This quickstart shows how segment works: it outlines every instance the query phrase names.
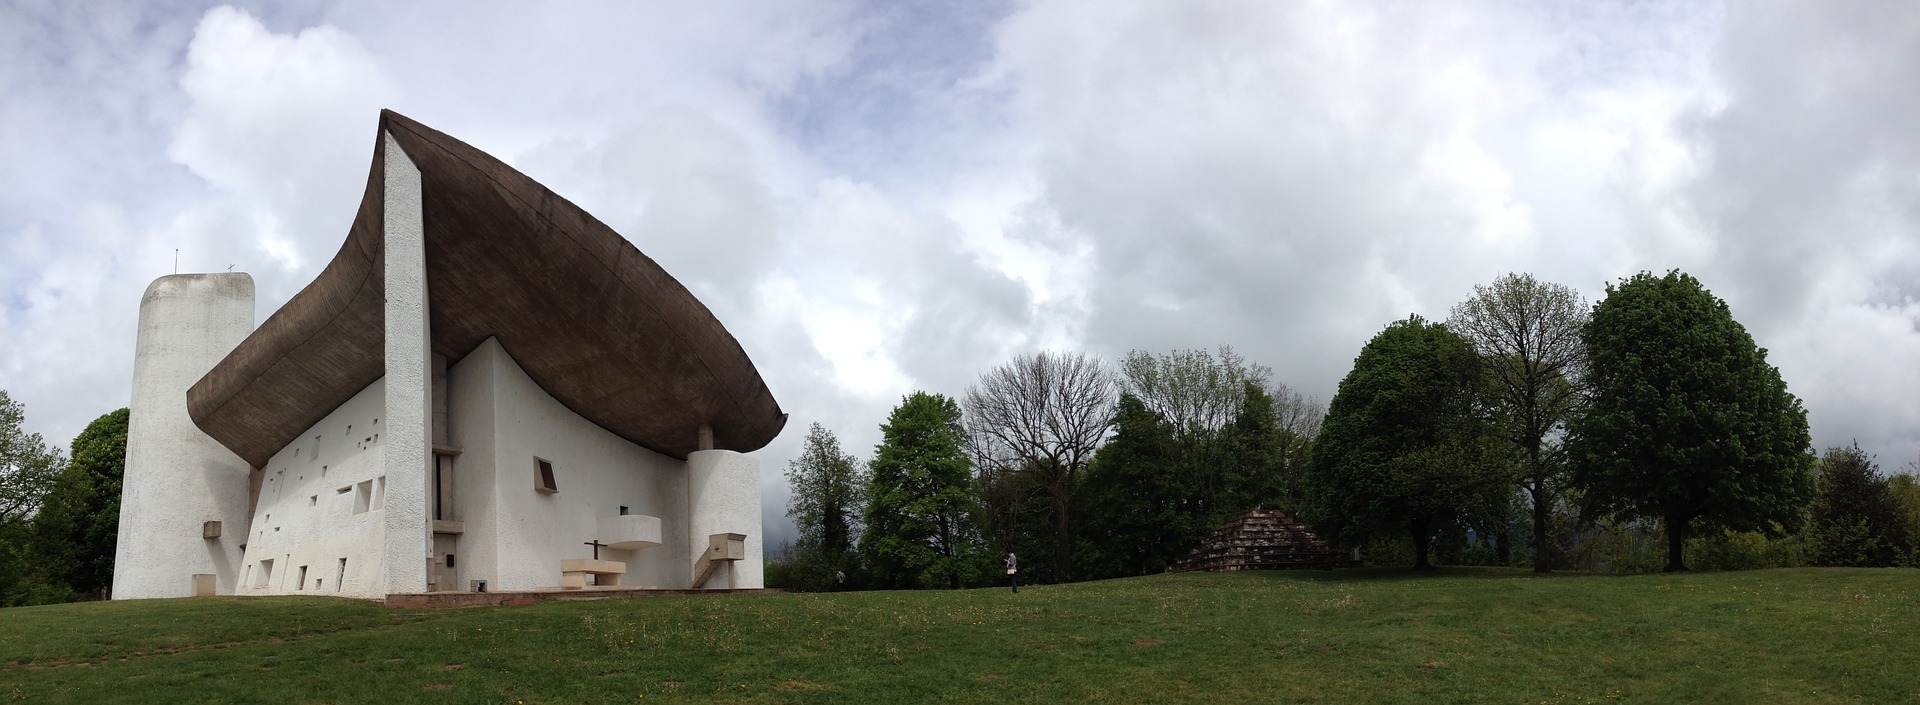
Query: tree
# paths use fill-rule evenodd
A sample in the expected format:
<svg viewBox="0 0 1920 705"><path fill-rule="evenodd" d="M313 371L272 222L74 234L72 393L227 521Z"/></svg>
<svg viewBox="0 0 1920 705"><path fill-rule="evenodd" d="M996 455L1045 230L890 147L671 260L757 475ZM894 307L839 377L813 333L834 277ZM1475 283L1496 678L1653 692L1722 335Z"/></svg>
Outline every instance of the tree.
<svg viewBox="0 0 1920 705"><path fill-rule="evenodd" d="M1166 422L1174 437L1173 456L1175 470L1192 492L1184 508L1206 530L1191 538L1196 541L1218 525L1249 509L1264 506L1286 506L1291 509L1297 498L1297 476L1305 461L1306 448L1319 425L1321 414L1318 404L1272 380L1269 367L1248 362L1223 343L1216 355L1205 350L1177 350L1161 356L1135 350L1122 359L1120 386Z"/></svg>
<svg viewBox="0 0 1920 705"><path fill-rule="evenodd" d="M123 408L98 417L72 441L70 461L48 491L43 506L35 519L36 552L51 578L68 586L77 596L92 597L101 595L112 586L129 417L128 409Z"/></svg>
<svg viewBox="0 0 1920 705"><path fill-rule="evenodd" d="M1889 478L1889 490L1900 509L1909 543L1907 552L1900 564L1910 567L1920 567L1920 463L1910 464L1908 472L1897 474Z"/></svg>
<svg viewBox="0 0 1920 705"><path fill-rule="evenodd" d="M1595 306L1581 337L1587 349L1587 408L1570 422L1567 444L1574 485L1582 491L1583 514L1661 519L1668 539L1667 571L1686 570L1682 552L1690 528L1723 528L1779 535L1798 530L1814 492L1811 445L1804 409L1726 305L1692 277L1676 270L1660 277L1644 272L1607 287L1607 296Z"/></svg>
<svg viewBox="0 0 1920 705"><path fill-rule="evenodd" d="M1052 517L1053 551L1051 570L1056 580L1070 579L1074 541L1072 516L1073 496L1081 476L1109 429L1115 396L1111 375L1100 360L1080 353L1044 353L1024 355L986 372L965 396L976 456L1004 472L1029 474L1048 495Z"/></svg>
<svg viewBox="0 0 1920 705"><path fill-rule="evenodd" d="M1168 422L1185 443L1192 443L1192 436L1221 429L1233 421L1250 382L1258 389L1270 383L1272 370L1264 365L1249 364L1229 346L1222 344L1217 357L1205 349L1177 350L1158 356L1139 350L1130 351L1121 361L1119 382L1123 390L1135 396L1147 410L1157 413Z"/></svg>
<svg viewBox="0 0 1920 705"><path fill-rule="evenodd" d="M799 536L789 559L794 565L798 587L814 590L829 590L844 586L842 577L856 572L855 540L858 535L859 518L864 509L866 482L862 464L853 456L842 452L837 438L819 423L810 426L801 454L790 462L786 472L791 490L787 515L794 519Z"/></svg>
<svg viewBox="0 0 1920 705"><path fill-rule="evenodd" d="M24 427L24 406L12 400L4 390L0 390L0 522L24 522L36 512L63 467L58 450L49 450L39 434L25 432Z"/></svg>
<svg viewBox="0 0 1920 705"><path fill-rule="evenodd" d="M1492 442L1492 430L1483 408L1478 357L1469 343L1440 324L1428 323L1416 315L1392 324L1365 345L1332 401L1306 470L1303 516L1324 538L1337 543L1357 543L1378 534L1405 528L1413 544L1416 570L1431 568L1428 553L1433 534L1487 504L1486 494L1505 486L1511 477Z"/></svg>
<svg viewBox="0 0 1920 705"><path fill-rule="evenodd" d="M1818 462L1817 493L1811 512L1809 531L1811 563L1827 566L1884 567L1898 565L1908 552L1910 539L1904 508L1891 489L1889 479L1881 476L1877 464L1856 445L1830 448Z"/></svg>
<svg viewBox="0 0 1920 705"><path fill-rule="evenodd" d="M1508 274L1488 286L1475 286L1475 296L1452 309L1448 326L1472 343L1480 355L1509 440L1522 457L1521 484L1532 500L1535 572L1551 571L1550 513L1563 478L1564 458L1552 437L1560 433L1581 400L1575 385L1584 364L1585 348L1579 337L1588 313L1580 296L1567 286L1539 281L1529 274Z"/></svg>
<svg viewBox="0 0 1920 705"><path fill-rule="evenodd" d="M858 549L873 576L884 586L898 588L928 587L941 580L953 589L983 572L987 558L976 527L977 508L970 490L970 464L961 446L964 435L959 407L948 397L917 391L905 397L882 426L883 437L870 464L864 531Z"/></svg>
<svg viewBox="0 0 1920 705"><path fill-rule="evenodd" d="M1131 393L1122 393L1114 416L1114 435L1095 455L1078 498L1083 523L1077 561L1082 575L1094 579L1161 573L1179 554L1192 546L1191 536L1205 528L1186 508L1191 492L1177 468L1176 443L1172 425Z"/></svg>
<svg viewBox="0 0 1920 705"><path fill-rule="evenodd" d="M24 431L24 406L11 399L4 390L0 390L0 605L14 605L45 601L30 597L44 581L29 572L39 564L30 553L33 545L31 521L40 508L46 495L63 469L64 461L57 450L48 448L39 434Z"/></svg>

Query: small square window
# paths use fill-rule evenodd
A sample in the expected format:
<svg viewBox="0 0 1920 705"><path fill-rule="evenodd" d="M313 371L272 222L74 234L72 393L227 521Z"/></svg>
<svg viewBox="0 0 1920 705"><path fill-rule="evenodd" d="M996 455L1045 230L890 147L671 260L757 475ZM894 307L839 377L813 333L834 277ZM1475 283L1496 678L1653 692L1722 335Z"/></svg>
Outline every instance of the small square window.
<svg viewBox="0 0 1920 705"><path fill-rule="evenodd" d="M535 490L546 495L558 492L554 469L550 462L536 457L536 483Z"/></svg>

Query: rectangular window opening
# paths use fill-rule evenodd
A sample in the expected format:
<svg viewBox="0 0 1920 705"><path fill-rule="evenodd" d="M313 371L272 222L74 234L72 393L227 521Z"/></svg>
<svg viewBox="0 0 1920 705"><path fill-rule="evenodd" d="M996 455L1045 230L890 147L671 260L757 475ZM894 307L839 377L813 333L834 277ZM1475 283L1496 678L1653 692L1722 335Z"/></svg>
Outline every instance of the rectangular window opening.
<svg viewBox="0 0 1920 705"><path fill-rule="evenodd" d="M536 457L536 474L535 478L536 484L536 491L545 494L558 493L557 484L553 467L549 461Z"/></svg>
<svg viewBox="0 0 1920 705"><path fill-rule="evenodd" d="M344 583L344 574L347 563L347 559L343 557L338 560L338 565L336 577L336 592L340 591L341 587Z"/></svg>
<svg viewBox="0 0 1920 705"><path fill-rule="evenodd" d="M434 491L434 520L455 520L457 516L455 509L455 484L453 458L445 455L435 455Z"/></svg>
<svg viewBox="0 0 1920 705"><path fill-rule="evenodd" d="M369 509L372 498L372 479L355 484L356 491L353 511L355 515L366 513Z"/></svg>
<svg viewBox="0 0 1920 705"><path fill-rule="evenodd" d="M260 573L258 580L255 584L255 588L264 588L270 585L274 559L265 559L260 562Z"/></svg>
<svg viewBox="0 0 1920 705"><path fill-rule="evenodd" d="M298 578L296 582L296 590L304 590L304 585L306 581L308 566L302 566L298 567Z"/></svg>
<svg viewBox="0 0 1920 705"><path fill-rule="evenodd" d="M315 448L314 452L308 455L308 461L310 462L317 461L320 454L320 448L321 436L314 436Z"/></svg>

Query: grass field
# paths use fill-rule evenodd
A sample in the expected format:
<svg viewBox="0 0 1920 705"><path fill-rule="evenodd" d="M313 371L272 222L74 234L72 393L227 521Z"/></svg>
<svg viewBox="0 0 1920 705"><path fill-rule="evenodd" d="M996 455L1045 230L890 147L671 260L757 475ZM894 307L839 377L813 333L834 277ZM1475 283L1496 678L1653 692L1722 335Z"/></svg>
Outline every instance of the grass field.
<svg viewBox="0 0 1920 705"><path fill-rule="evenodd" d="M28 702L426 703L735 702L1337 702L1478 703L1719 702L1723 703L1920 702L1920 571L1802 569L1670 576L1534 575L1497 570L1188 574L1008 590L670 597L437 610L390 610L364 602L318 598L203 599L81 604L0 610L0 698Z"/></svg>

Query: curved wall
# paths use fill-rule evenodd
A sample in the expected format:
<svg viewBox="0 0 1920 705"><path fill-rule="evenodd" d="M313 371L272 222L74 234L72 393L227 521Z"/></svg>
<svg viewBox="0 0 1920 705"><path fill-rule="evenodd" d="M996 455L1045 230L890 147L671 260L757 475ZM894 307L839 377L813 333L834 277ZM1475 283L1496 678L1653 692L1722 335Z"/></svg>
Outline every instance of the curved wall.
<svg viewBox="0 0 1920 705"><path fill-rule="evenodd" d="M250 465L200 430L190 419L184 403L188 389L251 332L254 318L254 283L246 273L164 275L149 286L141 302L115 570L112 597L122 599L192 596L194 574L215 574L217 594L233 594L242 559L240 547L246 542ZM206 521L222 521L220 538L202 538Z"/></svg>
<svg viewBox="0 0 1920 705"><path fill-rule="evenodd" d="M718 533L737 533L746 535L744 560L733 561L733 566L715 571L703 585L691 585L695 588L728 586L727 570L734 570L734 588L764 588L764 577L762 527L758 460L731 450L703 450L690 453L687 460L688 508L688 545L696 576L702 554L708 549L710 535Z"/></svg>

